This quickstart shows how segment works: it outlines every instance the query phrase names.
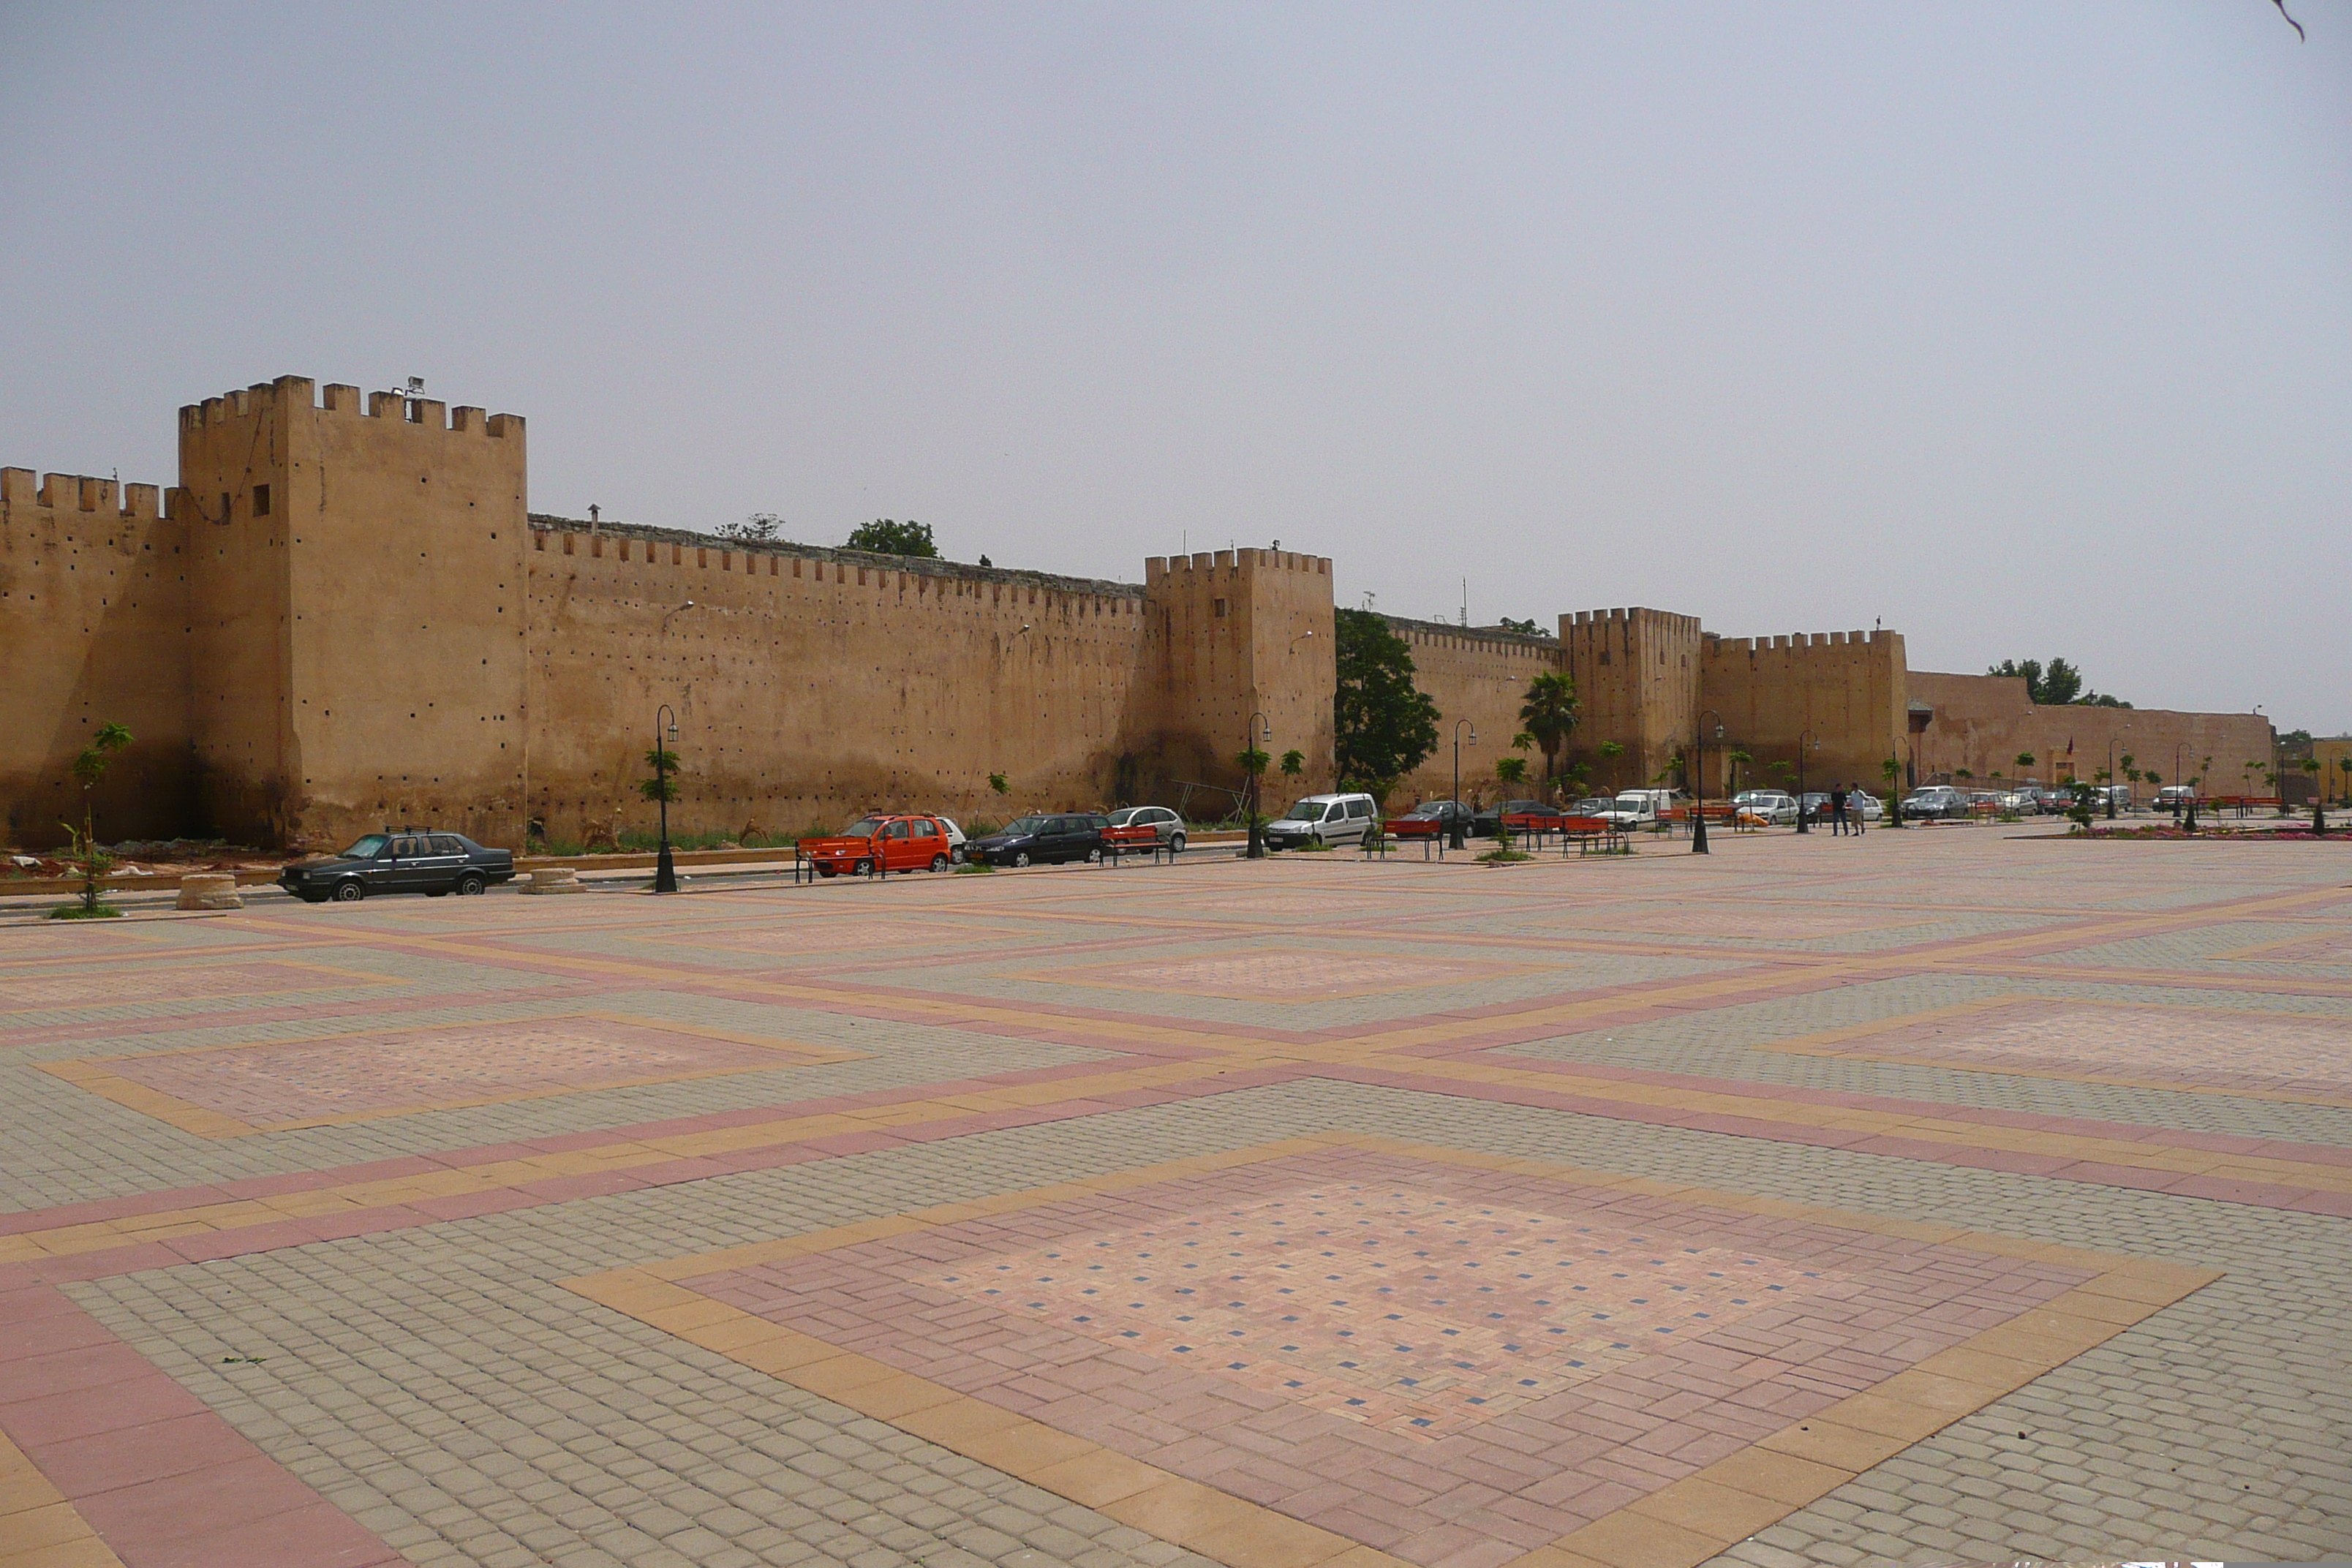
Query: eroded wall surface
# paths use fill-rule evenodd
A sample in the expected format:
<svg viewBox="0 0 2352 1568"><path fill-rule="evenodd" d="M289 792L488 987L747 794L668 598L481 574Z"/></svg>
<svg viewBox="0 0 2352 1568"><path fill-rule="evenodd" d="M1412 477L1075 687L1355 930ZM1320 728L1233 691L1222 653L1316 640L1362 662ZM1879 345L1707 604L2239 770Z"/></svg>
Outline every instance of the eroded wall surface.
<svg viewBox="0 0 2352 1568"><path fill-rule="evenodd" d="M676 716L682 797L671 809L672 827L694 831L834 831L865 809L931 806L962 817L1001 820L1022 810L1087 807L1113 798L1124 771L1138 781L1153 768L1160 636L1142 589L1130 585L909 562L785 545L745 544L648 529L614 529L538 520L527 554L530 634L530 812L552 837L579 838L591 826L650 826L656 809L639 793L662 704ZM990 774L1005 774L1011 793L992 792Z"/></svg>
<svg viewBox="0 0 2352 1568"><path fill-rule="evenodd" d="M0 729L0 828L8 843L46 847L66 841L64 821L81 822L84 793L70 776L70 763L103 725L119 722L135 737L89 799L95 830L104 841L174 836L187 830L191 815L187 672L188 608L184 521L164 514L158 487L101 479L0 468L0 660L13 721Z"/></svg>

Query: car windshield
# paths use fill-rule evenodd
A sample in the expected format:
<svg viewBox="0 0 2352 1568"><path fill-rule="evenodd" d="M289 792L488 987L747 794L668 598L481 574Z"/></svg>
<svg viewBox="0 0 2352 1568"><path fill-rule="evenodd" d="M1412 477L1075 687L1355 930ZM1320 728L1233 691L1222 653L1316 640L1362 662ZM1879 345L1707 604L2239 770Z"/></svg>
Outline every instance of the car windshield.
<svg viewBox="0 0 2352 1568"><path fill-rule="evenodd" d="M1108 825L1114 826L1129 826L1137 815L1139 808L1128 807L1117 809L1108 814Z"/></svg>
<svg viewBox="0 0 2352 1568"><path fill-rule="evenodd" d="M342 858L362 859L374 858L380 854L388 841L386 836L380 834L371 834L364 836L342 851Z"/></svg>
<svg viewBox="0 0 2352 1568"><path fill-rule="evenodd" d="M879 832L885 819L878 816L869 816L859 820L844 830L843 837L869 837Z"/></svg>
<svg viewBox="0 0 2352 1568"><path fill-rule="evenodd" d="M1007 825L1003 833L1009 835L1025 835L1035 834L1045 831L1051 819L1042 816L1024 816Z"/></svg>
<svg viewBox="0 0 2352 1568"><path fill-rule="evenodd" d="M1288 820L1318 822L1324 818L1326 803L1318 799L1309 798L1296 803L1284 814Z"/></svg>

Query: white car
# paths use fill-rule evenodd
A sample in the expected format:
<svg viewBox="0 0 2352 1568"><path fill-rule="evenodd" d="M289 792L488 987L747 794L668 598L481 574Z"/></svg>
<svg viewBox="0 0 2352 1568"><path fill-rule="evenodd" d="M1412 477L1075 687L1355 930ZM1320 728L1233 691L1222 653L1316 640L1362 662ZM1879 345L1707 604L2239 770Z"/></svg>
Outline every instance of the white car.
<svg viewBox="0 0 2352 1568"><path fill-rule="evenodd" d="M1793 796L1781 790L1746 790L1734 796L1732 804L1736 814L1770 826L1792 826L1797 822L1798 805Z"/></svg>
<svg viewBox="0 0 2352 1568"><path fill-rule="evenodd" d="M934 817L944 828L950 842L950 854L951 861L960 865L965 862L965 851L966 836L954 820L933 813Z"/></svg>
<svg viewBox="0 0 2352 1568"><path fill-rule="evenodd" d="M1312 795L1298 801L1264 829L1265 841L1276 848L1359 842L1377 816L1377 807L1370 795L1362 794Z"/></svg>
<svg viewBox="0 0 2352 1568"><path fill-rule="evenodd" d="M1186 846L1185 824L1174 810L1160 806L1123 806L1111 811L1108 817L1108 824L1113 827L1152 826L1157 830L1159 842L1174 853L1181 853Z"/></svg>

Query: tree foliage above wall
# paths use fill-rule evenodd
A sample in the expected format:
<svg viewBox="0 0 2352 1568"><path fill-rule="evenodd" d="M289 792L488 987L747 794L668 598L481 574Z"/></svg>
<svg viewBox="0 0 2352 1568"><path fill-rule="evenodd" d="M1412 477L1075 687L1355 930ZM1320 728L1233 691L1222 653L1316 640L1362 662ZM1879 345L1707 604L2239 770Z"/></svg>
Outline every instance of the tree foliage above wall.
<svg viewBox="0 0 2352 1568"><path fill-rule="evenodd" d="M930 526L909 520L902 523L890 519L880 519L854 530L845 544L847 549L902 557L937 559L940 555Z"/></svg>
<svg viewBox="0 0 2352 1568"><path fill-rule="evenodd" d="M1335 704L1335 759L1340 778L1385 787L1420 765L1435 751L1438 742L1438 710L1433 700L1414 684L1415 667L1408 645L1378 613L1340 608L1335 615L1338 685Z"/></svg>
<svg viewBox="0 0 2352 1568"><path fill-rule="evenodd" d="M2132 703L2086 689L2081 670L2062 657L2053 656L2046 667L2039 660L2007 660L1988 668L1987 675L2023 679L2027 685L2030 700L2038 706L2072 705L2130 708Z"/></svg>

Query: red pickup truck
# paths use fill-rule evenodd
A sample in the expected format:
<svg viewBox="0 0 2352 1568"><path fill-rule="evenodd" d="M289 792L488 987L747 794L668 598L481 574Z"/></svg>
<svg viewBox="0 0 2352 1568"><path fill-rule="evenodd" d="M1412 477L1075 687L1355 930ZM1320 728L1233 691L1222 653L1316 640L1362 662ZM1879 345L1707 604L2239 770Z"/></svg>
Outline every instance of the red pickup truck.
<svg viewBox="0 0 2352 1568"><path fill-rule="evenodd" d="M874 870L902 872L922 869L945 871L952 862L950 835L939 818L926 816L875 815L854 824L840 836L798 840L799 855L813 863L819 877L831 878L842 873L865 874Z"/></svg>

